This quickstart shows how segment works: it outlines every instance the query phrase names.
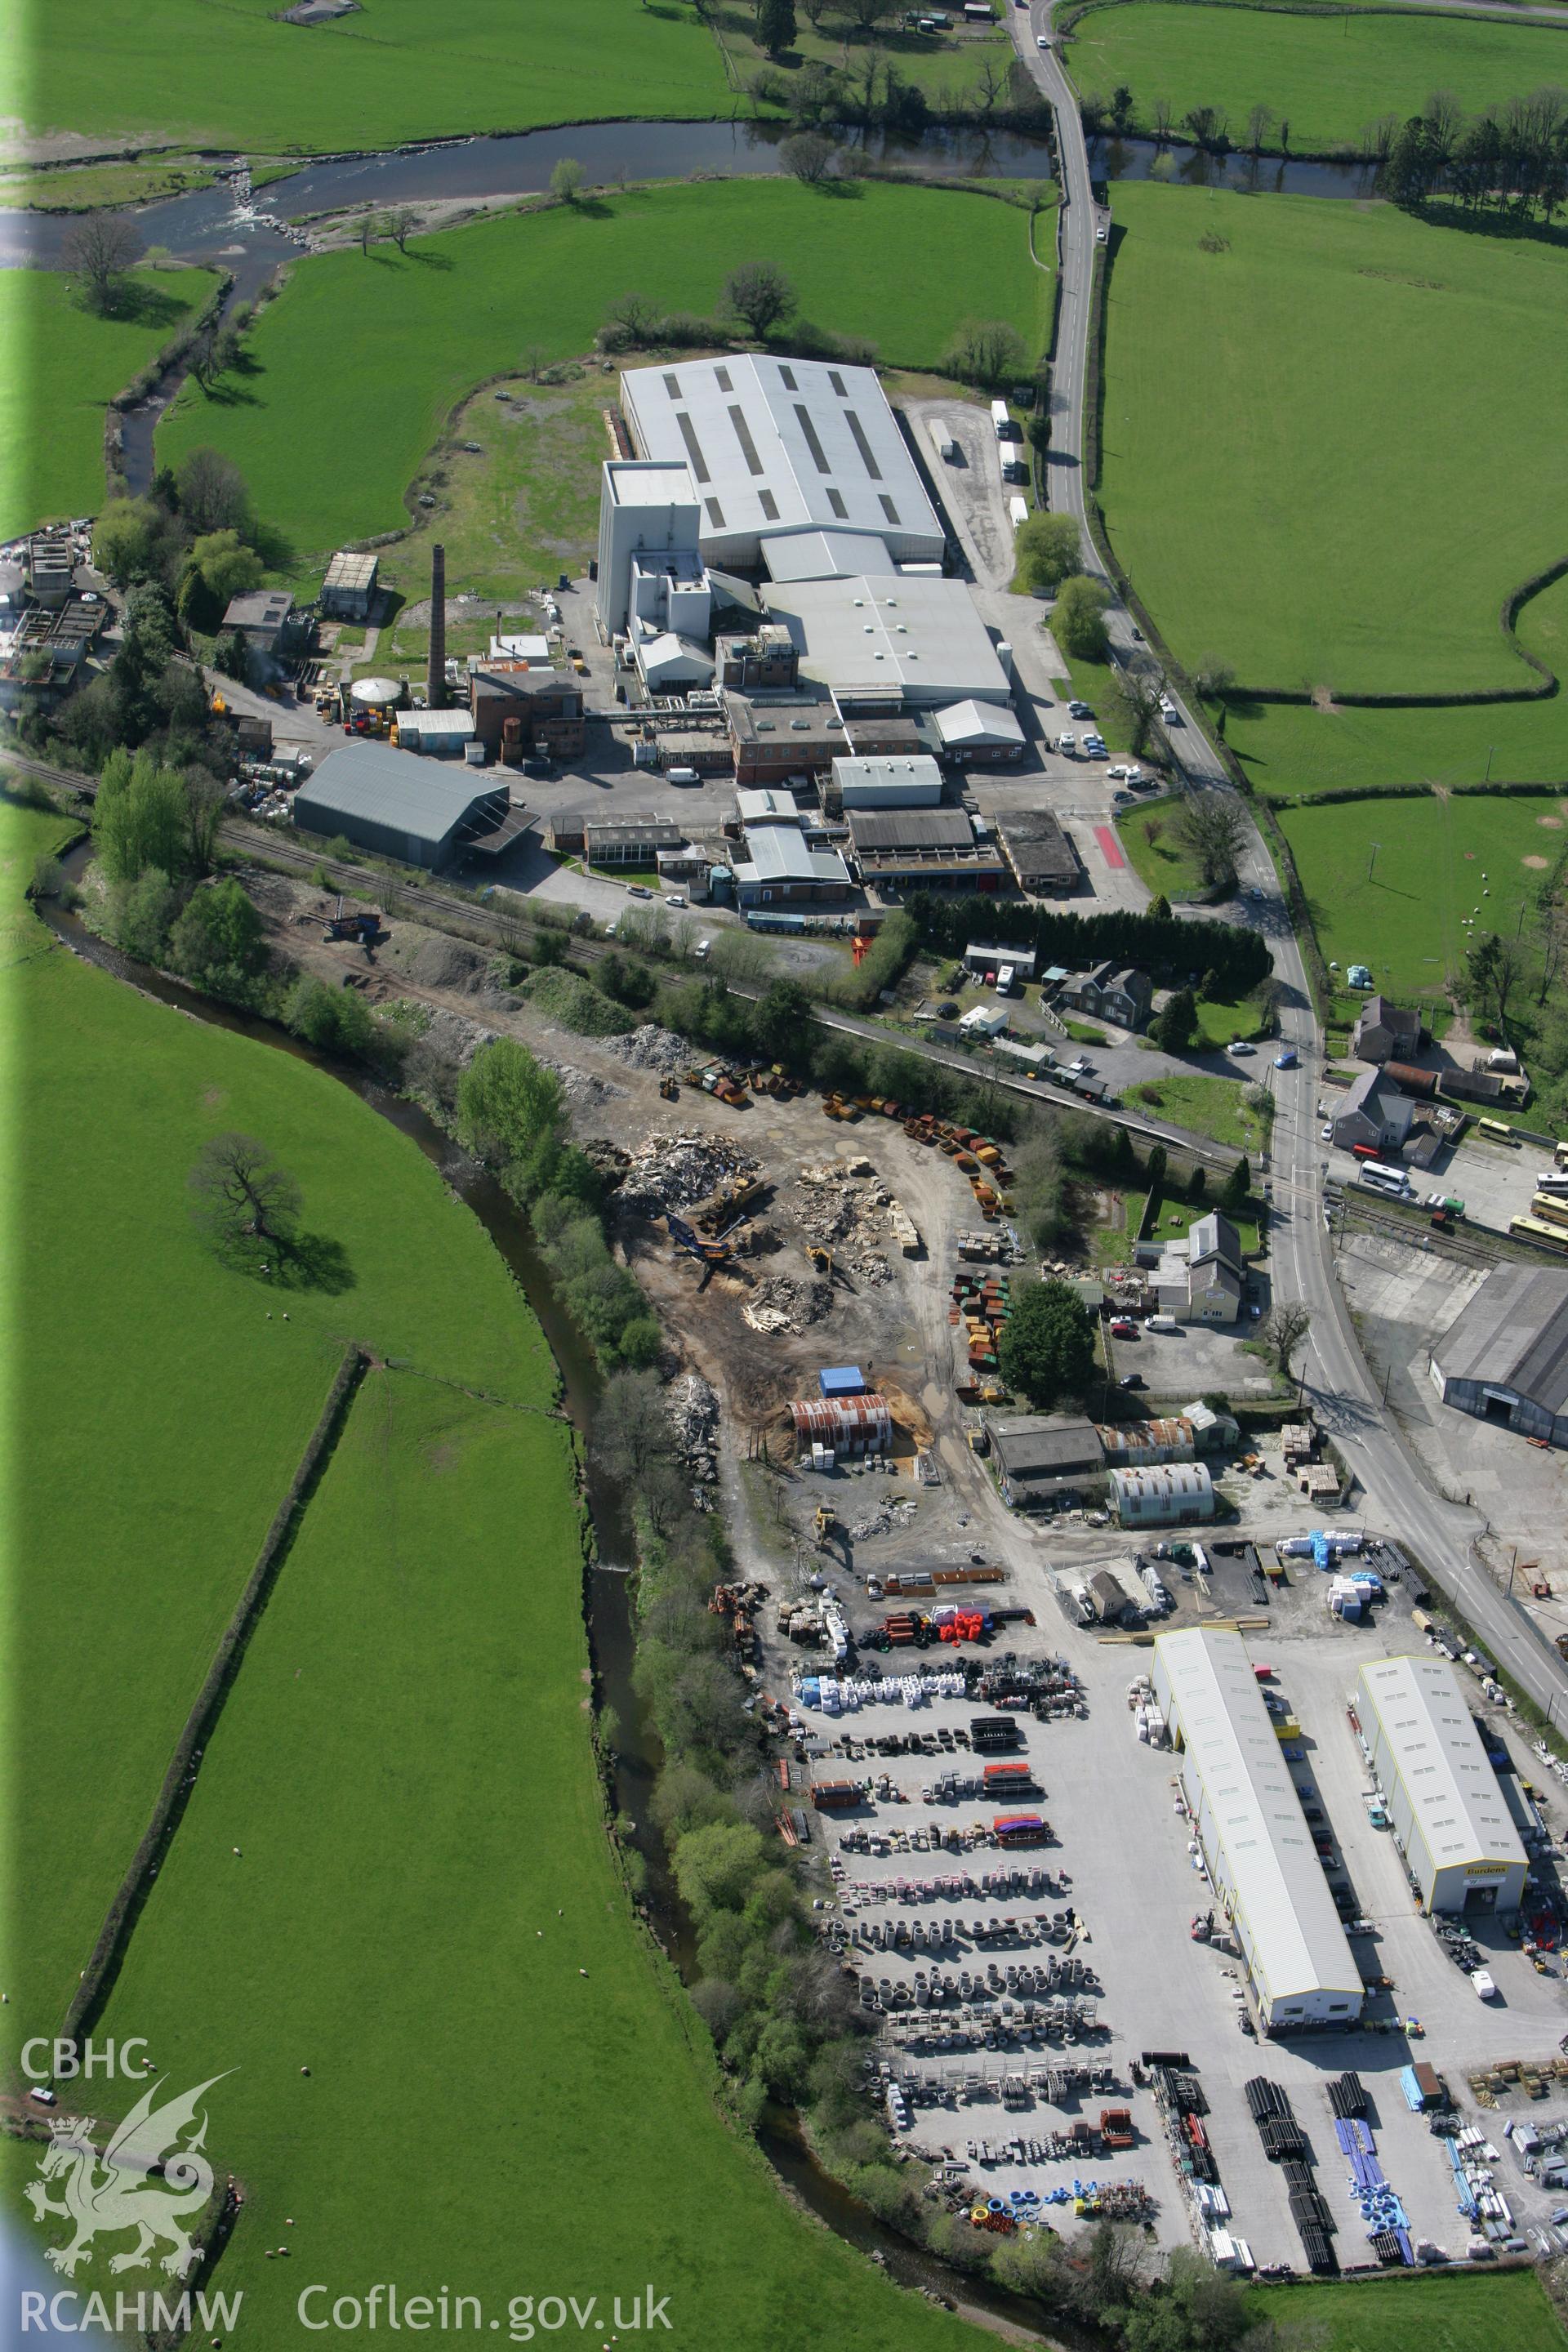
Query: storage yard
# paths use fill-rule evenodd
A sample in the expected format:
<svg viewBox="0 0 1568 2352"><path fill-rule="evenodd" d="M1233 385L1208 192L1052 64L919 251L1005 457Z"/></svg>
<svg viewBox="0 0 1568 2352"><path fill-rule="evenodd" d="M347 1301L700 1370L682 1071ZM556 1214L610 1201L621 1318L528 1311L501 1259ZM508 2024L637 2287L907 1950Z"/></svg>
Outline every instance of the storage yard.
<svg viewBox="0 0 1568 2352"><path fill-rule="evenodd" d="M791 1683L786 1832L826 1854L828 1941L855 1974L862 2013L879 2020L879 2092L897 2134L934 2163L933 2191L991 2228L1116 2212L1150 2218L1165 2245L1199 2242L1223 2268L1323 2270L1443 2260L1549 2229L1568 2113L1559 1963L1542 1952L1538 1972L1495 1912L1463 1919L1498 1989L1480 1999L1458 1952L1416 1911L1394 1836L1371 1818L1367 1765L1346 1702L1363 1662L1413 1643L1420 1669L1432 1658L1402 1601L1376 1630L1327 1619L1308 1559L1245 1635L1245 1673L1275 1696L1268 1726L1310 1867L1331 1892L1324 1937L1355 1959L1359 2026L1268 2033L1167 1748L1136 1737L1132 1692L1150 1654L1067 1630L1055 1606L1017 1615L1046 1580L1023 1569L971 1589L994 1622L978 1643L942 1640L884 1664L866 1640L886 1613L837 1574L806 1621L840 1619L862 1663L831 1671L763 1635L758 1677L775 1695ZM1552 1877L1524 1916L1553 1945L1563 1920ZM1510 1731L1515 1783L1542 1768ZM1463 1698L1497 1717L1462 1664ZM951 1625L966 1602L921 1603Z"/></svg>

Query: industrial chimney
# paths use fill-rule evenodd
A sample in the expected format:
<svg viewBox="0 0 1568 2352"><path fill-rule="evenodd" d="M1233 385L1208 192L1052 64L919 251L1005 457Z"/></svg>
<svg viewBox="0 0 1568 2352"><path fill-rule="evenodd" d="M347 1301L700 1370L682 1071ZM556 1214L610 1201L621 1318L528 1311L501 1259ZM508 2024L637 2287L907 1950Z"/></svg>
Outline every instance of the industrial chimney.
<svg viewBox="0 0 1568 2352"><path fill-rule="evenodd" d="M431 555L431 604L427 688L427 704L432 710L443 708L446 702L446 645L445 624L446 583L444 544L435 543Z"/></svg>

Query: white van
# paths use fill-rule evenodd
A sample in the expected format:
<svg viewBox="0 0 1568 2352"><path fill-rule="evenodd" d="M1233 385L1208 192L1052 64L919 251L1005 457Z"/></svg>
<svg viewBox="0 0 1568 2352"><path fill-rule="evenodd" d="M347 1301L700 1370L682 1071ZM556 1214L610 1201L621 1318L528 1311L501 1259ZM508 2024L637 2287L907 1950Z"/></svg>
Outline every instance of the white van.
<svg viewBox="0 0 1568 2352"><path fill-rule="evenodd" d="M950 464L956 463L961 454L960 446L946 420L937 418L931 421L930 429L934 445L941 458Z"/></svg>
<svg viewBox="0 0 1568 2352"><path fill-rule="evenodd" d="M1174 1316L1157 1314L1147 1318L1146 1328L1149 1331L1167 1335L1180 1335L1183 1328L1179 1320Z"/></svg>
<svg viewBox="0 0 1568 2352"><path fill-rule="evenodd" d="M673 786L697 786L700 781L698 772L689 766L676 766L666 771L666 781Z"/></svg>

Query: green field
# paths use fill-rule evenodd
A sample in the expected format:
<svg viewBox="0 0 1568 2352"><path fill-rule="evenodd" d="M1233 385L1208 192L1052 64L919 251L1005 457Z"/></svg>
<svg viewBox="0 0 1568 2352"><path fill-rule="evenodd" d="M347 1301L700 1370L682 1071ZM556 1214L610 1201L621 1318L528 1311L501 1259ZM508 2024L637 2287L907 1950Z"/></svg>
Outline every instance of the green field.
<svg viewBox="0 0 1568 2352"><path fill-rule="evenodd" d="M412 601L428 594L428 541L437 535L447 548L448 574L483 600L516 597L565 571L577 575L596 550L600 463L607 448L602 413L605 401L605 379L591 369L579 381L561 386L536 385L514 377L502 387L514 396L503 404L487 390L467 404L457 429L458 438L480 442L480 454L465 453L450 461L439 511L421 515L406 539L384 555L380 577ZM408 659L426 648L427 632L398 631L393 656Z"/></svg>
<svg viewBox="0 0 1568 2352"><path fill-rule="evenodd" d="M1387 782L1568 782L1568 692L1534 702L1391 710L1343 705L1326 709L1300 705L1232 704L1227 719L1227 740L1258 793L1273 794ZM1568 580L1567 574L1528 602L1515 621L1519 639L1568 683Z"/></svg>
<svg viewBox="0 0 1568 2352"><path fill-rule="evenodd" d="M146 1821L177 1733L331 1384L347 1337L537 1404L553 1393L554 1367L483 1233L456 1208L416 1149L330 1078L276 1051L178 1018L54 949L28 913L5 932L19 958L0 977L0 1013L10 1034L9 1126L30 1139L7 1170L9 1361L27 1368L11 1400L9 1434L27 1477L13 1482L9 1528L21 1578L22 1629L12 1653L14 1688L71 1720L70 1764L16 1775L19 1885L28 1912L26 1968L7 1972L6 2027L27 2012L58 2019ZM226 1272L198 1246L188 1220L184 1179L205 1138L235 1128L267 1139L303 1188L307 1225L344 1252L347 1287L284 1293ZM0 803L16 880L58 824Z"/></svg>
<svg viewBox="0 0 1568 2352"><path fill-rule="evenodd" d="M1247 1088L1262 1075L1257 1065L1247 1076L1237 1080L1189 1070L1135 1083L1122 1090L1126 1106L1147 1109L1164 1121L1194 1134L1244 1151L1255 1151L1264 1140L1267 1116L1246 1102Z"/></svg>
<svg viewBox="0 0 1568 2352"><path fill-rule="evenodd" d="M1279 822L1290 845L1325 961L1368 963L1379 989L1405 1003L1447 1003L1446 982L1462 970L1469 934L1460 920L1479 909L1475 928L1515 934L1523 900L1568 843L1568 799L1417 796L1279 810Z"/></svg>
<svg viewBox="0 0 1568 2352"><path fill-rule="evenodd" d="M7 361L0 381L0 538L9 538L42 521L96 513L106 495L103 447L106 404L135 379L208 296L215 279L210 272L171 268L134 272L135 310L125 319L101 320L80 306L68 279L55 272L21 269L0 270L0 343Z"/></svg>
<svg viewBox="0 0 1568 2352"><path fill-rule="evenodd" d="M1518 2268L1491 2274L1406 2274L1338 2284L1307 2282L1254 2291L1249 2301L1259 2317L1270 2318L1288 2332L1299 2327L1313 2352L1563 2352L1567 2339L1533 2269Z"/></svg>
<svg viewBox="0 0 1568 2352"><path fill-rule="evenodd" d="M403 497L455 403L488 375L511 374L531 348L551 362L588 352L610 300L634 288L666 308L712 311L731 268L752 257L773 257L792 275L805 317L826 329L868 337L885 361L921 364L940 359L955 328L975 311L1013 320L1035 351L1043 340L1052 280L1029 259L1027 215L1011 205L967 194L869 182L840 198L780 180L677 185L489 222L411 243L405 257L389 245L303 260L248 336L246 367L205 394L188 384L159 436L159 458L169 462L197 443L216 442L243 467L260 512L287 537L301 571L311 555L404 522ZM456 451L445 463L449 476L480 461ZM595 468L588 465L584 488L597 500Z"/></svg>
<svg viewBox="0 0 1568 2352"><path fill-rule="evenodd" d="M528 0L521 10L507 0L450 0L437 20L417 0L382 0L331 23L304 27L278 21L265 0L236 0L218 9L201 0L162 0L153 39L137 12L95 8L89 0L59 0L48 16L48 38L33 41L9 102L32 131L58 131L272 154L384 146L426 138L618 117L705 118L731 112L733 101L715 40L684 0L647 7L636 0Z"/></svg>
<svg viewBox="0 0 1568 2352"><path fill-rule="evenodd" d="M1281 120L1289 126L1289 149L1299 154L1359 149L1363 131L1386 114L1404 120L1420 111L1433 91L1453 91L1469 114L1568 80L1568 30L1455 16L1359 8L1292 11L1193 4L1193 0L1113 0L1082 14L1074 29L1068 62L1079 90L1108 95L1121 84L1131 88L1137 127L1152 129L1154 101L1164 99L1178 129L1189 110L1206 105L1225 111L1234 145L1247 144L1250 110L1263 105L1272 117L1262 144L1278 151Z"/></svg>
<svg viewBox="0 0 1568 2352"><path fill-rule="evenodd" d="M803 6L797 7L795 39L777 61L770 60L755 39L756 12L747 0L718 0L712 14L716 27L744 86L769 67L783 73L786 83L810 66L847 69L854 85L862 83L869 59L892 66L904 82L921 89L935 107L960 102L973 88L986 66L1005 71L1014 53L1005 26L998 20L991 30L964 23L955 10L952 28L945 34L923 34L904 25L896 15L878 25L872 38L845 38L846 18L836 12L826 17L821 30L814 27Z"/></svg>
<svg viewBox="0 0 1568 2352"><path fill-rule="evenodd" d="M1163 895L1171 900L1203 897L1205 887L1197 863L1176 839L1173 821L1180 801L1165 798L1124 810L1116 818L1116 830L1126 856L1152 896Z"/></svg>
<svg viewBox="0 0 1568 2352"><path fill-rule="evenodd" d="M1101 496L1115 548L1179 657L1190 666L1215 655L1232 665L1242 688L1452 693L1524 685L1529 676L1497 626L1504 594L1568 550L1568 440L1557 429L1557 392L1568 365L1568 255L1553 245L1476 236L1417 222L1391 207L1121 183L1114 198L1121 234L1110 280Z"/></svg>

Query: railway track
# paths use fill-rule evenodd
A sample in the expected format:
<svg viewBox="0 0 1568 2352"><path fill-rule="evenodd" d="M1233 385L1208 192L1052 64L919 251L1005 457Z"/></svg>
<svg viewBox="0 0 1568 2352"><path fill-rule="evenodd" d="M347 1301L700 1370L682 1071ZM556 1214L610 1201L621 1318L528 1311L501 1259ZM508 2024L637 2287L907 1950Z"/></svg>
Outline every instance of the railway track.
<svg viewBox="0 0 1568 2352"><path fill-rule="evenodd" d="M298 845L278 832L227 817L219 825L218 839L224 848L250 862L310 877L323 874L330 887L346 893L368 889L447 932L504 950L512 942L519 916L498 916L483 904ZM1023 1103L1079 1112L1124 1129L1135 1141L1175 1147L1215 1173L1228 1174L1236 1154L1176 1127L1142 1119L1120 1110L1089 1103L1069 1090L1036 1080L1026 1081L910 1037L891 1035L870 1022L816 1006L811 1016L818 1026L872 1044L890 1045ZM0 762L19 773L89 802L96 794L96 779L23 755L0 751ZM576 970L590 971L613 951L612 944L573 933L569 961ZM755 1002L763 992L743 982L730 982L731 992Z"/></svg>

